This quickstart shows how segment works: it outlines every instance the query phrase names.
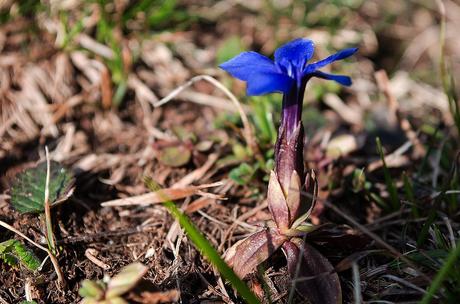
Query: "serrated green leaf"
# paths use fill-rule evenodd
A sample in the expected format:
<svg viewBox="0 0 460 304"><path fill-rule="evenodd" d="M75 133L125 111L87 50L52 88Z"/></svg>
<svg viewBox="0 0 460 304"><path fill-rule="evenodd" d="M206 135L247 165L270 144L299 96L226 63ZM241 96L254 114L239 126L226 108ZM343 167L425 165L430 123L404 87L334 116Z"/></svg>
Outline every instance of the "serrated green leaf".
<svg viewBox="0 0 460 304"><path fill-rule="evenodd" d="M31 250L18 240L11 239L4 242L0 243L0 258L6 263L11 266L15 266L19 263L21 264L30 270L34 271L38 269L41 263L40 261Z"/></svg>
<svg viewBox="0 0 460 304"><path fill-rule="evenodd" d="M11 202L14 208L21 213L26 213L30 212L35 213L39 213L44 211L45 188L46 182L46 174L47 170L46 166L46 162L42 162L37 167L28 169L18 175L11 190ZM51 205L59 203L68 198L72 192L74 183L74 179L71 173L69 172L58 163L52 161L50 165L49 201Z"/></svg>
<svg viewBox="0 0 460 304"><path fill-rule="evenodd" d="M5 241L1 243L0 244L0 254L4 254L5 252L9 252L14 246L14 242L17 240L12 239Z"/></svg>

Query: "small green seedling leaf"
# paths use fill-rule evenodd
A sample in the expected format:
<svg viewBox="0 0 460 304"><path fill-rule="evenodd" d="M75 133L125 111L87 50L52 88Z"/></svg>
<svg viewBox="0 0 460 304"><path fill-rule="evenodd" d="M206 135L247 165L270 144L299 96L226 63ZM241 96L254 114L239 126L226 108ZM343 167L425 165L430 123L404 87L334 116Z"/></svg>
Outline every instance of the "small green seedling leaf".
<svg viewBox="0 0 460 304"><path fill-rule="evenodd" d="M256 170L252 167L250 166L246 163L242 163L237 167L231 170L229 174L229 177L238 184L240 185L244 185L248 183L250 181Z"/></svg>
<svg viewBox="0 0 460 304"><path fill-rule="evenodd" d="M366 183L366 176L364 172L364 169L355 169L353 173L352 180L352 188L355 193L359 192L365 189Z"/></svg>
<svg viewBox="0 0 460 304"><path fill-rule="evenodd" d="M113 277L109 282L107 286L106 298L111 299L120 296L133 288L143 276L147 273L148 269L147 267L140 263L133 263L123 268L120 273Z"/></svg>
<svg viewBox="0 0 460 304"><path fill-rule="evenodd" d="M140 263L134 263L124 267L119 273L109 280L107 284L101 281L97 281L85 280L83 281L79 290L79 295L84 299L79 303L84 304L127 304L128 302L121 297L125 293L131 290L148 271L149 268Z"/></svg>
<svg viewBox="0 0 460 304"><path fill-rule="evenodd" d="M182 145L174 146L164 148L159 152L158 157L159 161L165 165L172 167L180 167L186 164L190 161L191 157L191 150L186 147Z"/></svg>
<svg viewBox="0 0 460 304"><path fill-rule="evenodd" d="M104 294L104 286L98 282L93 281L85 279L82 283L81 287L79 290L79 295L85 298L92 298L96 300L99 300L103 298Z"/></svg>
<svg viewBox="0 0 460 304"><path fill-rule="evenodd" d="M274 103L273 96L261 96L253 98L253 102L251 104L253 111L252 110L253 115L252 116L256 129L256 135L259 142L264 143L271 144L275 144L277 135L276 129L273 117L273 111L272 104Z"/></svg>
<svg viewBox="0 0 460 304"><path fill-rule="evenodd" d="M14 208L21 213L39 213L44 212L45 190L47 170L46 162L42 162L37 167L28 169L18 175L11 190L11 202ZM50 162L49 202L51 206L57 204L66 200L73 192L74 179L71 173L64 168L57 162Z"/></svg>
<svg viewBox="0 0 460 304"><path fill-rule="evenodd" d="M0 260L2 260L6 263L11 266L16 266L20 264L24 266L30 270L35 271L39 268L41 263L40 261L31 250L27 248L24 244L17 240L11 239L4 242L0 243Z"/></svg>
<svg viewBox="0 0 460 304"><path fill-rule="evenodd" d="M237 159L242 161L248 159L248 158L250 155L250 153L246 147L240 144L237 143L232 146L233 153L236 158Z"/></svg>

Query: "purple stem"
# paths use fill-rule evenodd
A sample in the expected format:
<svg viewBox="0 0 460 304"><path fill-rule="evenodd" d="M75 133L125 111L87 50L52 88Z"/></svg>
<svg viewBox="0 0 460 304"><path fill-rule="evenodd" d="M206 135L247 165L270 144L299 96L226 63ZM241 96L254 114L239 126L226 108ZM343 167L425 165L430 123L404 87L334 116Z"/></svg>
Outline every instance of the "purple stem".
<svg viewBox="0 0 460 304"><path fill-rule="evenodd" d="M281 120L275 151L276 172L283 188L287 193L293 171L296 170L301 178L302 184L304 180L303 143L304 137L301 120L303 100L306 84L308 79L303 79L298 81L288 94L283 95L282 113Z"/></svg>
<svg viewBox="0 0 460 304"><path fill-rule="evenodd" d="M303 79L298 81L296 85L292 87L291 91L287 94L283 94L281 125L280 129L285 128L286 132L287 138L289 138L301 120L302 112L302 108L305 89L308 79ZM278 135L280 138L281 134Z"/></svg>

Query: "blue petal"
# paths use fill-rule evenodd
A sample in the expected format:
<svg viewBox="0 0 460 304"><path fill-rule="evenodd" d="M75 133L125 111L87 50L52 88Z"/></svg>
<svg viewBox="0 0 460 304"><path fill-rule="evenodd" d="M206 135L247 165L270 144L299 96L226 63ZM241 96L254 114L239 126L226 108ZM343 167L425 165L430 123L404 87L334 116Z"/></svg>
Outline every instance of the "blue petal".
<svg viewBox="0 0 460 304"><path fill-rule="evenodd" d="M343 50L336 53L324 59L314 63L310 64L308 64L305 70L305 73L309 73L321 68L335 61L339 60L344 59L351 56L352 55L357 52L358 48L350 48Z"/></svg>
<svg viewBox="0 0 460 304"><path fill-rule="evenodd" d="M261 95L276 92L281 92L285 94L289 93L294 81L293 79L284 74L278 73L252 73L247 82L247 95L252 96Z"/></svg>
<svg viewBox="0 0 460 304"><path fill-rule="evenodd" d="M343 75L337 75L326 73L319 71L315 71L317 72L311 73L312 78L313 77L316 77L328 80L333 80L342 85L346 86L350 86L352 83L352 81L350 77Z"/></svg>
<svg viewBox="0 0 460 304"><path fill-rule="evenodd" d="M308 60L312 58L314 51L314 44L312 40L299 38L292 41L282 46L276 50L274 55L275 63L283 65L284 62L291 62L299 68L303 68L303 66Z"/></svg>
<svg viewBox="0 0 460 304"><path fill-rule="evenodd" d="M229 73L236 78L247 82L251 75L255 73L261 74L266 73L277 73L278 71L277 67L274 65L273 61L266 57L255 52L249 51L251 52L244 52L226 62L222 63L219 68L221 68Z"/></svg>

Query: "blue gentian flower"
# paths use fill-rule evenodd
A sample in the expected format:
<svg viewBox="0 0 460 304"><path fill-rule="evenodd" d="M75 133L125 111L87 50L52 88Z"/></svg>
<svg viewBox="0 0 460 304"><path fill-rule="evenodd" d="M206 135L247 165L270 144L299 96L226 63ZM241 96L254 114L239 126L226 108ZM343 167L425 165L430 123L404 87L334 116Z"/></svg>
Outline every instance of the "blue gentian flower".
<svg viewBox="0 0 460 304"><path fill-rule="evenodd" d="M282 46L275 51L274 57L274 61L256 52L244 52L219 66L236 78L247 82L247 95L253 96L276 92L284 93L282 123L287 129L287 133L291 134L300 119L302 102L306 84L310 78L315 77L329 80L333 80L343 85L347 86L351 85L351 80L349 76L329 74L318 70L335 61L346 58L354 54L358 48L349 48L341 51L322 60L312 63L307 62L312 58L314 51L314 44L311 40L299 38L292 41Z"/></svg>
<svg viewBox="0 0 460 304"><path fill-rule="evenodd" d="M319 71L319 69L335 61L346 58L354 54L358 48L348 48L317 62L307 64L314 54L314 43L310 40L301 38L292 41L282 46L275 51L274 58L274 62L265 56L252 51L242 53L230 60L220 65L221 68L228 72L233 76L239 79L247 82L247 94L251 96L277 92L288 94L294 84L299 87L307 80L312 77L317 77L329 80L333 80L343 85L347 86L351 85L351 81L350 77L342 75L334 75Z"/></svg>

